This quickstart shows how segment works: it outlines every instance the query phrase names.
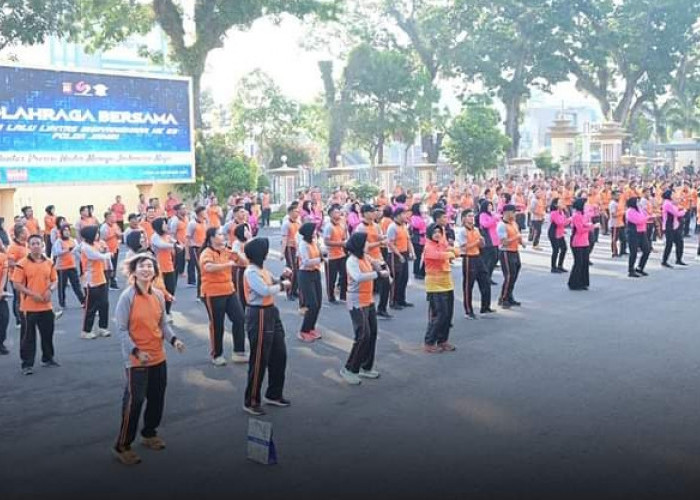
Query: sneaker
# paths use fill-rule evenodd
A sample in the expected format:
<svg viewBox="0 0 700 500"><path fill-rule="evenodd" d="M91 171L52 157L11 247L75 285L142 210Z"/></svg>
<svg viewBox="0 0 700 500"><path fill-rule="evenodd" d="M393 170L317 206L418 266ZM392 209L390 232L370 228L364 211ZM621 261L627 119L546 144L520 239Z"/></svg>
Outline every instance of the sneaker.
<svg viewBox="0 0 700 500"><path fill-rule="evenodd" d="M243 409L243 410L251 415L256 416L261 416L266 414L266 412L259 405L257 406L248 406L244 404Z"/></svg>
<svg viewBox="0 0 700 500"><path fill-rule="evenodd" d="M166 320L168 324L173 324L174 322L174 320L171 314L170 313L166 313Z"/></svg>
<svg viewBox="0 0 700 500"><path fill-rule="evenodd" d="M7 355L9 354L9 350L3 345L5 344L0 344L0 355Z"/></svg>
<svg viewBox="0 0 700 500"><path fill-rule="evenodd" d="M90 332L81 332L80 337L82 339L96 339L97 337L94 333Z"/></svg>
<svg viewBox="0 0 700 500"><path fill-rule="evenodd" d="M234 363L247 363L249 360L249 354L244 352L234 352L232 355L231 361Z"/></svg>
<svg viewBox="0 0 700 500"><path fill-rule="evenodd" d="M473 313L467 313L469 314L465 314L465 318L471 320L476 320L478 319L476 315Z"/></svg>
<svg viewBox="0 0 700 500"><path fill-rule="evenodd" d="M297 334L297 338L303 342L310 343L315 341L316 337L310 332L300 332Z"/></svg>
<svg viewBox="0 0 700 500"><path fill-rule="evenodd" d="M456 350L455 346L447 342L442 342L444 343L439 343L437 347L441 350L447 352L451 352Z"/></svg>
<svg viewBox="0 0 700 500"><path fill-rule="evenodd" d="M361 369L358 375L362 378L373 379L377 379L380 377L380 373L378 371L371 369L373 370L367 370Z"/></svg>
<svg viewBox="0 0 700 500"><path fill-rule="evenodd" d="M32 367L23 367L22 370L21 369L23 375L32 375L34 372Z"/></svg>
<svg viewBox="0 0 700 500"><path fill-rule="evenodd" d="M641 276L635 272L628 272L628 277L634 278L638 278Z"/></svg>
<svg viewBox="0 0 700 500"><path fill-rule="evenodd" d="M377 314L378 317L384 319L393 319L393 315L392 315L385 311L378 311Z"/></svg>
<svg viewBox="0 0 700 500"><path fill-rule="evenodd" d="M662 262L661 265L664 267L668 268L672 268L674 267L666 262Z"/></svg>
<svg viewBox="0 0 700 500"><path fill-rule="evenodd" d="M53 359L43 362L42 360L41 365L43 367L60 367L61 365L57 362L54 360Z"/></svg>
<svg viewBox="0 0 700 500"><path fill-rule="evenodd" d="M443 351L440 348L435 345L429 344L424 344L423 350L427 353L439 353Z"/></svg>
<svg viewBox="0 0 700 500"><path fill-rule="evenodd" d="M226 365L227 364L226 360L223 356L220 356L216 357L211 360L212 364L218 367L222 367Z"/></svg>
<svg viewBox="0 0 700 500"><path fill-rule="evenodd" d="M498 305L504 309L508 309L511 308L512 304L511 303L507 301L503 301L499 300Z"/></svg>
<svg viewBox="0 0 700 500"><path fill-rule="evenodd" d="M396 310L403 310L404 308L405 307L399 304L393 304L389 306L391 307L389 308Z"/></svg>
<svg viewBox="0 0 700 500"><path fill-rule="evenodd" d="M641 269L638 268L634 270L636 273L642 276L648 276L648 273L647 273Z"/></svg>
<svg viewBox="0 0 700 500"><path fill-rule="evenodd" d="M513 299L510 299L508 302L513 306L521 306L521 302L517 301Z"/></svg>
<svg viewBox="0 0 700 500"><path fill-rule="evenodd" d="M98 328L98 335L101 337L109 337L111 336L111 332L108 329L104 328Z"/></svg>
<svg viewBox="0 0 700 500"><path fill-rule="evenodd" d="M563 272L557 268L551 268L550 272L554 274L558 274Z"/></svg>
<svg viewBox="0 0 700 500"><path fill-rule="evenodd" d="M486 308L486 309L479 310L481 314L496 313L497 311L493 309L489 308Z"/></svg>
<svg viewBox="0 0 700 500"><path fill-rule="evenodd" d="M315 329L310 332L310 333L314 338L314 340L317 340L322 338L322 336L320 332L317 330Z"/></svg>
<svg viewBox="0 0 700 500"><path fill-rule="evenodd" d="M141 437L141 444L145 447L154 450L158 451L163 450L166 446L164 440L158 436L151 437Z"/></svg>
<svg viewBox="0 0 700 500"><path fill-rule="evenodd" d="M120 289L118 285L115 283L111 284L110 283L109 289L112 290L118 290Z"/></svg>
<svg viewBox="0 0 700 500"><path fill-rule="evenodd" d="M189 288L196 288L197 286L197 284L195 283L187 283L186 287Z"/></svg>
<svg viewBox="0 0 700 500"><path fill-rule="evenodd" d="M676 265L683 266L688 266L688 264L682 261L676 261Z"/></svg>
<svg viewBox="0 0 700 500"><path fill-rule="evenodd" d="M57 310L55 311L54 312L54 320L59 320L63 316L64 312L63 310Z"/></svg>
<svg viewBox="0 0 700 500"><path fill-rule="evenodd" d="M118 461L124 465L135 465L141 462L141 458L134 452L130 449L118 450L116 448L112 448L112 454L116 457Z"/></svg>
<svg viewBox="0 0 700 500"><path fill-rule="evenodd" d="M566 269L562 267L558 267L559 272L563 273L567 273L570 272Z"/></svg>
<svg viewBox="0 0 700 500"><path fill-rule="evenodd" d="M415 307L413 303L406 302L402 302L404 303L400 303L399 305L405 308Z"/></svg>
<svg viewBox="0 0 700 500"><path fill-rule="evenodd" d="M287 407L291 406L291 402L283 397L278 399L273 399L263 398L263 400L266 404L279 407Z"/></svg>
<svg viewBox="0 0 700 500"><path fill-rule="evenodd" d="M361 385L361 380L358 374L351 372L345 368L342 368L339 372L341 376L348 384L353 385Z"/></svg>

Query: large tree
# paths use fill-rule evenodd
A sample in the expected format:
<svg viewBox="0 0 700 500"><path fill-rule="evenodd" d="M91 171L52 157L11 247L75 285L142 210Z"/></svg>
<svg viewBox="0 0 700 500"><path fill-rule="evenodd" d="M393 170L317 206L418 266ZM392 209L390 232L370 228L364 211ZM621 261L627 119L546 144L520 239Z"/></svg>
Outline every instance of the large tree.
<svg viewBox="0 0 700 500"><path fill-rule="evenodd" d="M508 157L516 157L519 153L521 109L532 87L538 87L548 92L553 84L567 79L568 73L566 61L561 52L562 34L557 28L557 21L565 10L566 0L456 0L456 18L460 28L458 36L462 41L455 52L455 68L469 81L477 79L488 89L496 92L506 109L505 131L511 142Z"/></svg>
<svg viewBox="0 0 700 500"><path fill-rule="evenodd" d="M422 76L421 71L416 71L410 58L401 52L394 50L377 50L366 43L354 48L349 57L345 83L351 95L353 108L349 118L349 127L359 141L366 144L371 160L379 164L384 163L384 147L387 139L394 137L400 131L404 136L411 124L416 125L414 108L420 91Z"/></svg>
<svg viewBox="0 0 700 500"><path fill-rule="evenodd" d="M626 126L644 104L652 102L667 91L673 74L692 41L692 30L700 12L700 3L694 0L639 0L622 2L614 0L579 0L569 3L570 13L560 17L560 28L566 35L566 43L561 46L569 62L569 70L576 78L577 88L589 94L597 100L605 117L619 122Z"/></svg>
<svg viewBox="0 0 700 500"><path fill-rule="evenodd" d="M478 178L484 176L487 171L498 167L504 157L510 141L499 128L501 121L498 111L493 108L489 97L477 95L469 98L464 102L462 111L453 121L447 132L446 153L451 162L455 165L458 172L470 174Z"/></svg>

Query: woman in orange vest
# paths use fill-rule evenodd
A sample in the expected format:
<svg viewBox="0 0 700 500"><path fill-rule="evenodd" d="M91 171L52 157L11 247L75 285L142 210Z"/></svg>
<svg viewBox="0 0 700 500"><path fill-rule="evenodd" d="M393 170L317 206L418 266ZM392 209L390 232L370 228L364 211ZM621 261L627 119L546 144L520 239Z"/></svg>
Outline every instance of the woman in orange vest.
<svg viewBox="0 0 700 500"><path fill-rule="evenodd" d="M373 368L376 348L377 330L377 316L373 296L374 280L378 278L388 278L389 274L385 264L379 261L374 261L364 252L367 241L367 233L357 232L350 237L345 246L348 253L346 264L348 283L347 302L354 331L354 342L346 363L340 371L341 377L348 383L352 385L360 385L361 378L376 379L381 375Z"/></svg>
<svg viewBox="0 0 700 500"><path fill-rule="evenodd" d="M45 208L44 225L44 243L47 257L51 258L52 254L52 248L51 233L56 226L55 205L49 205Z"/></svg>
<svg viewBox="0 0 700 500"><path fill-rule="evenodd" d="M151 247L156 257L165 287L173 300L166 301L166 317L169 323L173 322L171 314L171 309L177 286L177 282L178 276L174 264L174 257L176 252L180 249L177 243L170 234L167 221L163 216L156 219L153 223L154 234L151 240Z"/></svg>
<svg viewBox="0 0 700 500"><path fill-rule="evenodd" d="M298 275L300 295L304 298L305 311L303 320L298 337L302 342L312 342L321 338L321 334L315 329L322 302L322 288L320 270L323 260L320 248L317 242L315 233L317 225L313 222L306 222L298 229L301 236L298 249L299 265Z"/></svg>
<svg viewBox="0 0 700 500"><path fill-rule="evenodd" d="M81 230L81 261L84 262L83 271L87 291L86 296L86 305L81 338L86 339L94 339L98 336L92 332L95 318L99 313L98 335L106 338L112 334L108 331L109 322L109 304L106 271L111 269L111 255L106 246L102 245L99 239L98 227L94 225L88 225Z"/></svg>
<svg viewBox="0 0 700 500"><path fill-rule="evenodd" d="M127 381L122 404L122 421L119 434L112 451L116 458L124 465L136 465L142 460L130 447L136 436L144 400L146 404L141 442L144 447L158 451L165 448L165 441L156 434L164 410L167 370L164 342L169 342L180 354L185 348L183 342L176 337L166 321L164 296L152 285L159 272L156 260L149 253L138 253L126 263L131 285L120 296L115 312L115 317L122 342L122 352L125 364Z"/></svg>
<svg viewBox="0 0 700 500"><path fill-rule="evenodd" d="M67 284L70 283L74 293L81 305L84 305L85 299L79 280L77 269L75 252L78 243L72 237L70 227L67 223L63 223L60 228L60 236L55 242L53 246L53 253L58 274L58 292L59 304L61 308L66 308L66 298L65 293Z"/></svg>

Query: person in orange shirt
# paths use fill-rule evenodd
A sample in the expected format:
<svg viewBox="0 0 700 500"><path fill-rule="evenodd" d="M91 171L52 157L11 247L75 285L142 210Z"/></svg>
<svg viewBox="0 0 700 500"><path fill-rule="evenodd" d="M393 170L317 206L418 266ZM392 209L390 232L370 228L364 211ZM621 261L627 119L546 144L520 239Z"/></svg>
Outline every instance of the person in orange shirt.
<svg viewBox="0 0 700 500"><path fill-rule="evenodd" d="M70 227L67 223L62 223L60 230L60 237L54 242L53 251L58 277L58 292L59 304L61 308L66 308L66 300L65 293L66 287L69 282L77 299L84 307L85 299L79 280L77 269L75 254L77 243L72 237Z"/></svg>
<svg viewBox="0 0 700 500"><path fill-rule="evenodd" d="M348 240L345 247L349 255L346 262L348 281L348 307L354 331L354 342L346 363L340 371L341 377L348 383L352 385L361 385L361 378L375 379L380 376L379 372L373 369L375 357L377 332L377 316L373 296L374 281L381 278L389 279L389 272L384 263L372 259L366 254L365 249L367 242L367 232L356 232Z"/></svg>
<svg viewBox="0 0 700 500"><path fill-rule="evenodd" d="M149 206L146 211L145 219L140 222L139 226L145 234L147 241L147 245L150 245L150 241L153 235L153 229L152 224L156 217L156 212L155 207Z"/></svg>
<svg viewBox="0 0 700 500"><path fill-rule="evenodd" d="M44 240L46 252L47 257L51 258L52 254L52 245L51 236L52 232L56 226L56 222L55 209L54 205L49 205L45 208L44 225Z"/></svg>
<svg viewBox="0 0 700 500"><path fill-rule="evenodd" d="M106 245L111 255L111 269L108 273L109 283L109 288L115 291L119 289L116 279L116 272L119 253L119 247L122 240L122 232L117 224L115 215L110 211L104 213L105 221L100 228L100 238Z"/></svg>
<svg viewBox="0 0 700 500"><path fill-rule="evenodd" d="M9 354L9 350L5 347L4 343L6 339L9 320L9 312L8 299L12 294L7 292L6 288L8 280L9 272L8 259L4 245L0 241L0 355L5 355Z"/></svg>
<svg viewBox="0 0 700 500"><path fill-rule="evenodd" d="M448 343L454 309L454 283L452 278L450 262L455 258L455 252L448 244L443 228L437 223L433 223L426 229L426 244L424 256L426 272L425 284L429 305L428 324L424 339L424 352L431 353L449 352L457 350L454 345Z"/></svg>
<svg viewBox="0 0 700 500"><path fill-rule="evenodd" d="M130 285L120 296L115 312L115 317L121 341L127 380L122 403L122 419L119 434L112 451L116 458L124 465L136 465L142 460L131 448L137 432L143 404L146 400L141 442L144 447L154 450L165 449L165 441L157 435L157 429L161 421L164 407L167 376L167 369L164 342L168 342L181 354L185 348L184 343L175 336L166 320L163 294L152 285L159 272L156 260L149 253L138 253L126 263Z"/></svg>
<svg viewBox="0 0 700 500"><path fill-rule="evenodd" d="M400 310L406 307L413 307L412 303L407 302L406 297L406 290L408 282L409 268L409 259L414 259L415 255L412 247L406 222L408 213L410 213L399 207L394 213L394 221L388 228L386 232L389 255L388 263L392 274L394 284L391 296L390 308Z"/></svg>
<svg viewBox="0 0 700 500"><path fill-rule="evenodd" d="M481 296L481 315L496 312L490 307L491 295L491 287L486 268L481 257L481 252L485 245L485 240L478 229L474 226L475 220L474 210L470 208L462 211L461 216L462 227L456 231L456 240L462 259L462 280L463 302L466 317L470 319L477 319L472 302L474 284L478 283Z"/></svg>
<svg viewBox="0 0 700 500"><path fill-rule="evenodd" d="M176 241L175 242L169 232L167 221L164 217L159 217L153 221L154 234L151 240L151 248L156 257L165 287L172 300L166 300L166 317L169 323L173 322L171 314L171 309L174 299L177 286L177 280L178 276L175 270L174 259L174 255L180 248Z"/></svg>
<svg viewBox="0 0 700 500"><path fill-rule="evenodd" d="M367 233L367 253L370 258L381 263L385 263L380 247L386 243L386 236L381 230L375 219L376 211L372 205L367 204L362 206L361 211L363 220L361 224L357 226L356 231ZM379 298L377 316L386 320L394 318L387 310L389 300L391 283L389 277L383 277L379 276L375 285L378 290Z"/></svg>
<svg viewBox="0 0 700 500"><path fill-rule="evenodd" d="M341 301L346 301L347 294L346 254L344 248L348 238L347 226L342 219L341 208L339 205L333 205L328 209L329 221L323 229L324 243L327 249L328 257L325 263L325 270L327 285L327 294L329 303L333 304L337 303L335 296L336 283L338 283L340 290L339 297Z"/></svg>
<svg viewBox="0 0 700 500"><path fill-rule="evenodd" d="M206 210L206 215L208 227L219 228L221 225L221 221L223 217L222 210L218 204L218 200L216 196L212 196L208 207Z"/></svg>
<svg viewBox="0 0 700 500"><path fill-rule="evenodd" d="M33 208L30 206L26 206L21 209L24 219L25 219L24 223L28 231L30 236L35 235L42 235L41 229L38 221L34 217Z"/></svg>
<svg viewBox="0 0 700 500"><path fill-rule="evenodd" d="M197 298L201 299L201 270L199 267L199 256L205 241L206 230L205 207L200 206L195 208L194 214L194 218L190 220L187 227L186 238L189 256L189 260L187 268L188 287L197 287Z"/></svg>
<svg viewBox="0 0 700 500"><path fill-rule="evenodd" d="M223 354L223 346L224 326L226 315L232 322L232 330L234 349L232 360L235 364L248 362L248 357L245 352L245 337L243 308L235 292L235 288L232 277L232 269L236 263L236 256L226 249L224 236L215 228L211 227L207 229L204 246L200 256L200 268L202 272L202 281L201 290L209 317L210 351L212 362L215 366L226 366L226 360Z"/></svg>
<svg viewBox="0 0 700 500"><path fill-rule="evenodd" d="M43 238L37 234L29 236L28 243L30 253L24 258L17 262L13 274L13 284L21 295L20 309L23 325L20 342L20 351L22 374L27 375L32 375L36 352L36 336L38 328L41 339L42 359L42 367L56 367L60 366L54 359L54 347L53 343L54 325L54 314L51 302L52 292L57 288L57 273L52 261L43 254Z"/></svg>
<svg viewBox="0 0 700 500"><path fill-rule="evenodd" d="M288 291L288 299L292 300L299 297L298 288L298 270L297 247L297 239L298 231L300 226L298 205L291 204L288 209L288 218L283 223L281 229L282 240L281 245L282 253L282 257L285 261L288 268L292 269L291 286Z"/></svg>
<svg viewBox="0 0 700 500"><path fill-rule="evenodd" d="M300 295L304 297L304 318L297 338L304 342L312 342L322 337L316 328L316 324L322 303L322 289L320 271L323 260L320 248L316 239L316 225L312 222L306 222L299 229L300 239L298 248L299 268L298 274Z"/></svg>
<svg viewBox="0 0 700 500"><path fill-rule="evenodd" d="M81 339L94 339L98 336L92 333L95 317L99 314L98 332L99 336L108 337L112 334L108 331L109 321L109 298L106 275L106 271L111 270L111 255L107 247L99 240L98 226L90 225L81 230L82 241L81 246L81 261L84 265L83 272L86 290L85 311Z"/></svg>
<svg viewBox="0 0 700 500"><path fill-rule="evenodd" d="M28 255L27 240L29 236L29 232L23 224L17 223L12 230L13 240L8 247L7 251L9 274L9 279L13 284L13 312L16 322L16 326L22 329L22 325L20 309L20 295L14 285L13 278L14 269L17 263Z"/></svg>

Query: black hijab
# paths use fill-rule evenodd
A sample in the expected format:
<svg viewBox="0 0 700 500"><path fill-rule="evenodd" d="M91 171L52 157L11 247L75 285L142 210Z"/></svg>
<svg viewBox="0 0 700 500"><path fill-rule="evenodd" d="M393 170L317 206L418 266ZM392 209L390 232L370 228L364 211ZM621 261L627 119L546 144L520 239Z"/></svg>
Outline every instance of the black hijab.
<svg viewBox="0 0 700 500"><path fill-rule="evenodd" d="M269 242L268 238L262 237L256 237L246 243L244 248L244 252L248 260L261 269L269 251Z"/></svg>
<svg viewBox="0 0 700 500"><path fill-rule="evenodd" d="M582 198L577 198L573 201L572 206L572 208L577 211L582 212L584 211L585 204L585 200Z"/></svg>
<svg viewBox="0 0 700 500"><path fill-rule="evenodd" d="M243 243L246 241L245 238L245 231L247 227L247 224L240 224L235 228L234 233L234 235L239 241Z"/></svg>
<svg viewBox="0 0 700 500"><path fill-rule="evenodd" d="M315 224L311 222L307 222L302 225L299 229L299 233L302 235L303 239L306 243L312 243L313 236L316 228Z"/></svg>
<svg viewBox="0 0 700 500"><path fill-rule="evenodd" d="M129 232L126 238L126 244L130 250L136 253L140 252L142 250L141 241L141 231L139 230Z"/></svg>
<svg viewBox="0 0 700 500"><path fill-rule="evenodd" d="M361 260L364 256L364 251L367 239L367 233L363 232L354 232L348 240L345 245L346 250L352 255Z"/></svg>
<svg viewBox="0 0 700 500"><path fill-rule="evenodd" d="M426 230L426 238L431 241L433 241L432 239L435 232L436 231L444 232L442 227L436 223L431 223Z"/></svg>
<svg viewBox="0 0 700 500"><path fill-rule="evenodd" d="M96 241L98 233L99 228L96 226L87 226L82 228L80 232L81 238L87 242L87 243L92 245Z"/></svg>

